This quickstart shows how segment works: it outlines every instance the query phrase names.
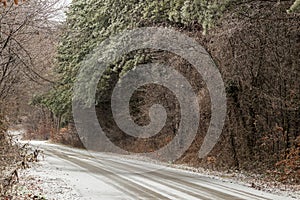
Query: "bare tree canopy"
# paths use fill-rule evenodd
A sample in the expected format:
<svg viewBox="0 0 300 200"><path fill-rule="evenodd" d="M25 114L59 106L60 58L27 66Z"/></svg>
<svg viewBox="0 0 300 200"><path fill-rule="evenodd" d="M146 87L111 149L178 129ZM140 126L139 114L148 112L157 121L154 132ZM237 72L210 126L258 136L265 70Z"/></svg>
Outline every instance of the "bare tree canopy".
<svg viewBox="0 0 300 200"><path fill-rule="evenodd" d="M6 7L8 3L8 1L6 0L0 0L0 4L1 3ZM16 5L20 4L19 3L19 0L14 0L13 4L14 3Z"/></svg>

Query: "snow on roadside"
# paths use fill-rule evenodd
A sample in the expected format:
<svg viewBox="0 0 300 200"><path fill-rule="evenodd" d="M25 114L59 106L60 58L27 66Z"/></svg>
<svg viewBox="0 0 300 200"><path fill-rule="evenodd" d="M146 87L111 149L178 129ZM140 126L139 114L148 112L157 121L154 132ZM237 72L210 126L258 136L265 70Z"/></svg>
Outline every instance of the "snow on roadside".
<svg viewBox="0 0 300 200"><path fill-rule="evenodd" d="M198 168L189 166L184 164L180 164L168 163L155 160L149 158L136 155L114 155L121 157L120 159L132 161L132 160L151 163L180 170L183 170L193 174L198 175L205 176L210 178L219 180L223 182L233 183L255 189L263 191L271 194L283 196L288 197L294 199L300 199L300 185L294 185L284 184L279 182L273 181L268 181L264 180L263 176L258 174L250 173L243 171L235 171L231 170L223 171L218 171L204 168L200 167Z"/></svg>
<svg viewBox="0 0 300 200"><path fill-rule="evenodd" d="M29 168L18 171L19 181L12 189L12 199L17 200L27 200L31 199L38 200L45 200L43 199L52 200L75 200L80 199L76 191L71 187L67 183L63 178L65 174L62 170L57 169L53 168L44 160L37 163L27 163L31 166ZM8 133L12 138L12 140L16 143L22 144L31 143L31 141L26 141L22 140L22 136L26 131L20 127L15 129L9 129ZM40 143L45 143L44 141L40 141ZM39 156L39 161L41 158Z"/></svg>
<svg viewBox="0 0 300 200"><path fill-rule="evenodd" d="M274 181L265 181L262 175L248 173L243 171L217 171L201 168L196 168L185 165L172 164L168 164L168 166L178 169L181 169L189 171L192 173L200 174L209 177L213 179L217 179L224 182L236 183L237 184L242 185L269 193L277 195L284 196L294 199L300 199L300 185L289 185Z"/></svg>
<svg viewBox="0 0 300 200"><path fill-rule="evenodd" d="M14 188L14 192L15 194L14 199L19 200L24 200L33 199L40 200L44 199L51 200L75 200L80 199L79 194L63 179L67 175L63 171L56 168L51 167L44 161L40 161L39 163L35 163L29 168L20 172L20 180L18 184Z"/></svg>

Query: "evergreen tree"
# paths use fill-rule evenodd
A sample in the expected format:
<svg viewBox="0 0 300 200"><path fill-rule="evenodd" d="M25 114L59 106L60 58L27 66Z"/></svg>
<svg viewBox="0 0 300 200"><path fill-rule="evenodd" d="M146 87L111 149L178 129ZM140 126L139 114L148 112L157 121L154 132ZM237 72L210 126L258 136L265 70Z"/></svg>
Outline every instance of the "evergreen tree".
<svg viewBox="0 0 300 200"><path fill-rule="evenodd" d="M58 48L57 65L56 72L59 77L59 83L48 93L43 95L38 102L48 107L55 115L59 116L64 115L69 119L71 108L72 88L81 63L86 56L100 43L108 37L127 29L131 29L135 27L151 26L163 24L178 27L186 27L197 24L203 27L202 31L205 32L211 27L213 23L220 15L227 5L227 1L218 4L218 1L200 0L170 0L158 1L148 0L144 1L140 0L131 0L127 1L113 0L73 0L68 12L65 30ZM122 61L116 63L108 70L106 79L102 80L99 85L99 94L109 86L106 82L109 78L110 70L118 71L121 75L138 64L145 61L145 56L142 52L134 56L124 57Z"/></svg>

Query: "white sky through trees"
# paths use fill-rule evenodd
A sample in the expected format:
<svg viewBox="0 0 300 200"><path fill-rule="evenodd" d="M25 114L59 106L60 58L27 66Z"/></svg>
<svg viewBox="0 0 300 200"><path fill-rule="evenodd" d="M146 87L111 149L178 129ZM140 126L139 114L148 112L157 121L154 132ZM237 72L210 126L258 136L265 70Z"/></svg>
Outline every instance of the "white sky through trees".
<svg viewBox="0 0 300 200"><path fill-rule="evenodd" d="M53 6L58 9L57 13L58 14L53 17L53 20L58 21L64 21L66 18L65 12L67 11L68 7L72 1L73 0L60 0Z"/></svg>

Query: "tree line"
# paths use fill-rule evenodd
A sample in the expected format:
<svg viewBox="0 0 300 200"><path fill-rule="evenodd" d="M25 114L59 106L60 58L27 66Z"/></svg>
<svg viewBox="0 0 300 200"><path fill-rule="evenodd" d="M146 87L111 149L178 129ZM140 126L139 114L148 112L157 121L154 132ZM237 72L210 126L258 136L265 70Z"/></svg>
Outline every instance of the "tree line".
<svg viewBox="0 0 300 200"><path fill-rule="evenodd" d="M296 173L299 168L299 92L298 78L299 74L299 1L261 1L237 0L233 1L183 0L148 1L132 0L128 1L102 0L73 0L67 13L66 23L59 27L60 37L54 61L53 83L51 83L51 89L36 95L32 100L32 104L40 108L36 122L44 120L43 127L33 127L34 130L45 128L46 132L51 131L53 137L58 137L66 143L70 140L76 140L75 144L80 146L73 123L71 108L73 85L82 61L99 44L108 37L125 30L137 27L156 26L171 27L194 38L206 48L216 63L225 82L228 104L226 124L219 142L211 153L210 158L215 157L214 167L259 170L264 171L270 168L273 174L285 181L298 181L300 176ZM108 68L99 83L96 95L98 117L110 137L116 144L133 152L139 152L143 150L152 151L163 146L174 137L180 114L180 107L170 92L165 89L152 85L146 86L135 93L130 104L133 117L138 124L144 125L148 123L147 110L155 101L167 106L169 121L160 134L149 141L144 141L124 135L115 124L110 109L110 98L114 85L126 72L143 63L158 62L168 63L189 78L199 97L201 109L201 125L196 138L189 150L176 162L184 162L198 166L207 164L207 160L198 158L197 153L206 132L211 113L209 95L201 76L195 74L186 61L170 53L147 50L142 50L125 56L120 60L114 61ZM4 92L20 89L18 82L24 80L15 75L45 82L48 77L40 76L44 67L34 68L30 56L19 45L34 44L38 42L16 42L10 34L15 34L14 30L23 30L31 24L27 21L22 27L23 20L10 28L6 27L13 24L1 21L1 27L5 27L8 31L2 33L1 40L3 61L1 65L14 72L21 72L8 77L3 94L7 100L9 96L15 97L22 92ZM29 19L20 17L16 18L11 14L12 20ZM37 59L39 54L34 47L29 52L35 52ZM6 7L3 11L8 9L17 10L16 6ZM30 37L34 31L29 28ZM44 26L43 23L33 27ZM0 72L8 73L7 69ZM21 39L26 39L23 33ZM34 7L27 6L29 10Z"/></svg>

